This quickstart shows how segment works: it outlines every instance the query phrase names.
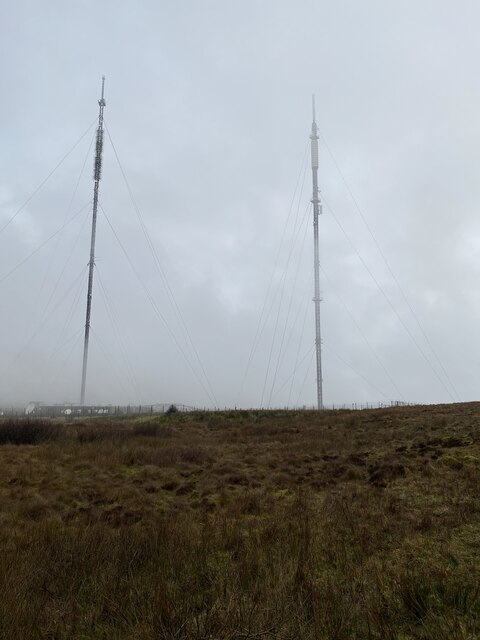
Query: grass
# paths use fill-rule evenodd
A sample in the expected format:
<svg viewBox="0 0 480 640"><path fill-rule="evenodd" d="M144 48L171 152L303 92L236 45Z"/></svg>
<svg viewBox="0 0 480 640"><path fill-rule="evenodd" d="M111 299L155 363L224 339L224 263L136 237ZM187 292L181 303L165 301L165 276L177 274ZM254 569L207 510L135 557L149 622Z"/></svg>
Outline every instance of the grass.
<svg viewBox="0 0 480 640"><path fill-rule="evenodd" d="M480 404L473 404L398 408L352 412L305 412L263 411L183 414L65 423L32 420L0 423L0 639L212 639L431 640L441 638L464 640L480 637Z"/></svg>

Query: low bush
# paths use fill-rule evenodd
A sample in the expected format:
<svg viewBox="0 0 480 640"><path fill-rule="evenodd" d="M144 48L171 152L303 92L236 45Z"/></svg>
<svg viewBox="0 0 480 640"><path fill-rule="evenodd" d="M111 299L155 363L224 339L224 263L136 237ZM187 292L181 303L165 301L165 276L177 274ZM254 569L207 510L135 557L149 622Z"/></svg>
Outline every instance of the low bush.
<svg viewBox="0 0 480 640"><path fill-rule="evenodd" d="M49 420L38 418L10 418L0 422L0 444L14 444L18 445L35 444L55 440L65 434L64 426Z"/></svg>
<svg viewBox="0 0 480 640"><path fill-rule="evenodd" d="M167 415L171 415L176 413L179 411L175 404L171 404L165 413Z"/></svg>

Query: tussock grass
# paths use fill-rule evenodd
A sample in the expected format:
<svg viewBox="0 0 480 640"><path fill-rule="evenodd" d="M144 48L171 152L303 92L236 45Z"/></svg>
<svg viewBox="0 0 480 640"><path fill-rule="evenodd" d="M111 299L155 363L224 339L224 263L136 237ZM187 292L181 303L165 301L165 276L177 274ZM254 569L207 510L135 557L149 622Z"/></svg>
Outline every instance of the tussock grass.
<svg viewBox="0 0 480 640"><path fill-rule="evenodd" d="M442 638L465 640L480 637L480 495L480 404L354 412L200 412L127 420L96 421L59 425L61 435L19 445L7 439L0 450L0 638L165 639L210 639L431 640Z"/></svg>

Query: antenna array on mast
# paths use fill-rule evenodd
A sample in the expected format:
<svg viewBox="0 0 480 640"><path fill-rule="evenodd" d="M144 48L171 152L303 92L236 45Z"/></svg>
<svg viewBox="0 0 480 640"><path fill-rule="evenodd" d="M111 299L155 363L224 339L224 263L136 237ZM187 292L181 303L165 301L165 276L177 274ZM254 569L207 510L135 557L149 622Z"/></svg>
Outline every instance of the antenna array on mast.
<svg viewBox="0 0 480 640"><path fill-rule="evenodd" d="M83 405L85 401L86 376L87 369L90 323L93 283L93 275L95 260L95 249L96 229L98 202L99 184L101 176L103 145L103 113L106 103L104 97L104 90L105 78L103 75L102 82L101 98L98 100L99 108L99 114L97 131L96 136L96 148L94 164L94 189L91 236L89 268L85 330L81 390L80 401Z"/></svg>
<svg viewBox="0 0 480 640"><path fill-rule="evenodd" d="M322 207L319 195L318 180L318 169L319 165L318 142L319 138L315 114L315 96L312 96L312 129L310 137L311 143L311 158L313 189L312 197L313 211L314 243L314 298L313 298L315 309L315 342L316 364L317 409L323 409L322 373L321 359L321 337L320 314L320 283L319 236L319 227L318 220L319 216L322 212Z"/></svg>

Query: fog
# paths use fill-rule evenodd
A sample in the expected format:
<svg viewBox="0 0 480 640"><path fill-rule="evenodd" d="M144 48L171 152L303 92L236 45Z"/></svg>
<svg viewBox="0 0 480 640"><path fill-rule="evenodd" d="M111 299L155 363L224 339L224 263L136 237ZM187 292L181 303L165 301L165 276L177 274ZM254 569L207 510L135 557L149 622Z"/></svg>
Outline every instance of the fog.
<svg viewBox="0 0 480 640"><path fill-rule="evenodd" d="M480 250L480 120L480 86L477 75L479 4L472 1L339 2L267 0L236 3L217 0L64 2L4 2L0 41L3 99L0 104L1 151L0 230L0 407L31 401L75 402L79 400L93 188L93 143L102 75L106 75L105 141L100 195L86 402L115 404L173 402L200 407L314 406L316 399L314 358L313 245L309 151L312 94L316 95L320 153L319 181L323 203L320 230L324 402L328 405L401 401L428 403L477 399Z"/></svg>

